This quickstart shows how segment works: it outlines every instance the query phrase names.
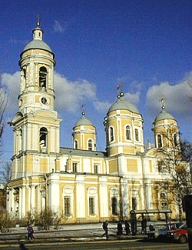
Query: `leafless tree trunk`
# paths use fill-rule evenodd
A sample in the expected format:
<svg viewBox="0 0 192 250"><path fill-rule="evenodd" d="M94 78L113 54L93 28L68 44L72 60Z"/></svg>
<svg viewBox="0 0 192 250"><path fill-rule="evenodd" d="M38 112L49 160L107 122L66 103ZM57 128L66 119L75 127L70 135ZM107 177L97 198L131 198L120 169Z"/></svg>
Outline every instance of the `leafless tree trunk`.
<svg viewBox="0 0 192 250"><path fill-rule="evenodd" d="M2 155L2 137L4 129L5 124L4 119L4 115L7 103L7 99L8 101L7 96L8 98L6 91L1 85L1 82L0 84L0 155Z"/></svg>
<svg viewBox="0 0 192 250"><path fill-rule="evenodd" d="M161 191L166 193L164 199L168 203L167 205L175 204L178 208L178 212L179 220L182 221L182 212L183 214L182 200L184 196L188 194L191 186L191 176L190 165L192 157L192 147L191 143L179 141L176 145L174 139L171 129L168 133L170 138L167 137L169 141L169 147L166 147L158 149L158 156L160 160L158 162L158 170L162 175L162 181L160 184L160 189L164 191Z"/></svg>

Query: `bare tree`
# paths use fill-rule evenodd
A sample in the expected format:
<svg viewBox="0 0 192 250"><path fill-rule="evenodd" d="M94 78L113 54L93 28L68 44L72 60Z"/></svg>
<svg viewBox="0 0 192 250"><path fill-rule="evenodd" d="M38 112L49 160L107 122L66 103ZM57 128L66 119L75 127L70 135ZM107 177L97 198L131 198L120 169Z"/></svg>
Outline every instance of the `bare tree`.
<svg viewBox="0 0 192 250"><path fill-rule="evenodd" d="M0 157L2 154L2 137L4 129L5 123L4 119L4 115L7 103L8 97L6 90L1 84L1 77L0 80Z"/></svg>
<svg viewBox="0 0 192 250"><path fill-rule="evenodd" d="M192 145L188 142L183 142L178 139L179 137L175 137L175 130L170 129L163 135L166 142L166 147L158 148L158 158L160 159L158 162L158 170L162 175L162 182L159 184L161 192L160 196L160 200L165 202L166 200L167 205L175 204L178 208L179 214L179 220L182 221L182 215L183 211L182 206L182 200L185 195L189 194L191 185L191 175L190 166L192 155Z"/></svg>
<svg viewBox="0 0 192 250"><path fill-rule="evenodd" d="M11 179L12 171L12 167L10 162L4 165L0 171L0 183L3 184L3 189L0 196L0 207L5 208L6 206L6 196L7 188L8 184Z"/></svg>
<svg viewBox="0 0 192 250"><path fill-rule="evenodd" d="M6 188L8 184L11 179L12 173L12 167L11 162L7 162L2 168L0 172L0 181L3 185L4 183L4 185Z"/></svg>

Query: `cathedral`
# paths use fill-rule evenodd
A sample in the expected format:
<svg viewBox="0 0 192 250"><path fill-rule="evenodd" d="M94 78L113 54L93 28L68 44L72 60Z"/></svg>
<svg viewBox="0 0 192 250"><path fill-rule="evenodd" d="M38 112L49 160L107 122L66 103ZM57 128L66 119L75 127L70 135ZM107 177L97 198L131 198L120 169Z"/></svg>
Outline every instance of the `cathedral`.
<svg viewBox="0 0 192 250"><path fill-rule="evenodd" d="M12 178L9 184L7 194L7 208L8 212L15 214L20 218L25 218L28 212L41 212L47 207L65 219L66 223L77 223L100 222L105 220L114 221L121 219L129 219L131 210L153 210L172 209L171 218L177 217L177 207L167 202L165 193L159 184L168 179L159 172L158 164L159 158L157 150L168 146L167 140L163 133L171 127L174 132L174 140L178 141L179 131L177 122L173 116L167 112L162 101L162 110L153 121L154 145L144 145L143 126L143 118L136 106L125 99L124 93L120 92L115 103L109 109L104 120L104 127L106 135L106 151L102 152L96 150L96 128L83 111L81 117L72 128L73 146L69 148L60 145L60 125L61 119L54 107L55 96L54 85L54 72L55 60L53 51L47 43L43 41L43 31L40 26L40 22L38 20L36 27L33 31L33 40L26 45L21 53L19 62L20 70L20 90L18 90L18 110L11 122L14 135L14 146L12 160Z"/></svg>

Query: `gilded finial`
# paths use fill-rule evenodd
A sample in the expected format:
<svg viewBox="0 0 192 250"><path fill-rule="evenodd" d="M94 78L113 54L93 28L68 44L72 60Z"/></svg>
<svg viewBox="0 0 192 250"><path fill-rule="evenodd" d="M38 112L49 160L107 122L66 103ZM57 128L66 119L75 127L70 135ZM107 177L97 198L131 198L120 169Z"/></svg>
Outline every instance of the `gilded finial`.
<svg viewBox="0 0 192 250"><path fill-rule="evenodd" d="M84 107L85 106L83 102L81 107L82 109L82 115L85 115L84 108Z"/></svg>
<svg viewBox="0 0 192 250"><path fill-rule="evenodd" d="M162 104L162 110L166 109L165 108L164 102L164 98L163 96L161 100Z"/></svg>
<svg viewBox="0 0 192 250"><path fill-rule="evenodd" d="M40 15L38 13L37 20L37 26L39 29L40 25Z"/></svg>
<svg viewBox="0 0 192 250"><path fill-rule="evenodd" d="M117 86L116 89L119 94L120 92L121 94L122 90L123 85L121 80L120 82Z"/></svg>

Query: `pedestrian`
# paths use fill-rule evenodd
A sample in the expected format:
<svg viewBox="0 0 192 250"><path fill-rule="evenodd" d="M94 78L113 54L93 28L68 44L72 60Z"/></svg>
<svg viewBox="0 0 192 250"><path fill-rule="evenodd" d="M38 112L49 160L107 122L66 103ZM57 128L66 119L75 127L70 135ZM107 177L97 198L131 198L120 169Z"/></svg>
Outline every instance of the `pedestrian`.
<svg viewBox="0 0 192 250"><path fill-rule="evenodd" d="M30 240L34 239L34 234L33 236L34 231L32 225L28 225L27 229L28 233L28 240L29 240L32 239Z"/></svg>
<svg viewBox="0 0 192 250"><path fill-rule="evenodd" d="M117 234L119 238L122 234L123 229L122 228L122 224L120 220L117 225Z"/></svg>
<svg viewBox="0 0 192 250"><path fill-rule="evenodd" d="M104 222L103 223L104 235L103 233L102 237L106 236L107 241L108 239L108 221L107 220Z"/></svg>
<svg viewBox="0 0 192 250"><path fill-rule="evenodd" d="M155 239L155 229L152 223L151 225L150 223L149 228L148 237L151 239Z"/></svg>
<svg viewBox="0 0 192 250"><path fill-rule="evenodd" d="M125 229L126 235L129 235L130 233L130 225L128 221L129 220L125 220Z"/></svg>
<svg viewBox="0 0 192 250"><path fill-rule="evenodd" d="M155 231L155 229L152 223L151 225L150 223L149 227L149 231Z"/></svg>
<svg viewBox="0 0 192 250"><path fill-rule="evenodd" d="M137 223L135 215L131 220L131 231L133 236L135 236L137 231Z"/></svg>
<svg viewBox="0 0 192 250"><path fill-rule="evenodd" d="M146 218L144 216L141 222L141 226L142 230L141 232L145 234L146 234L147 222Z"/></svg>

